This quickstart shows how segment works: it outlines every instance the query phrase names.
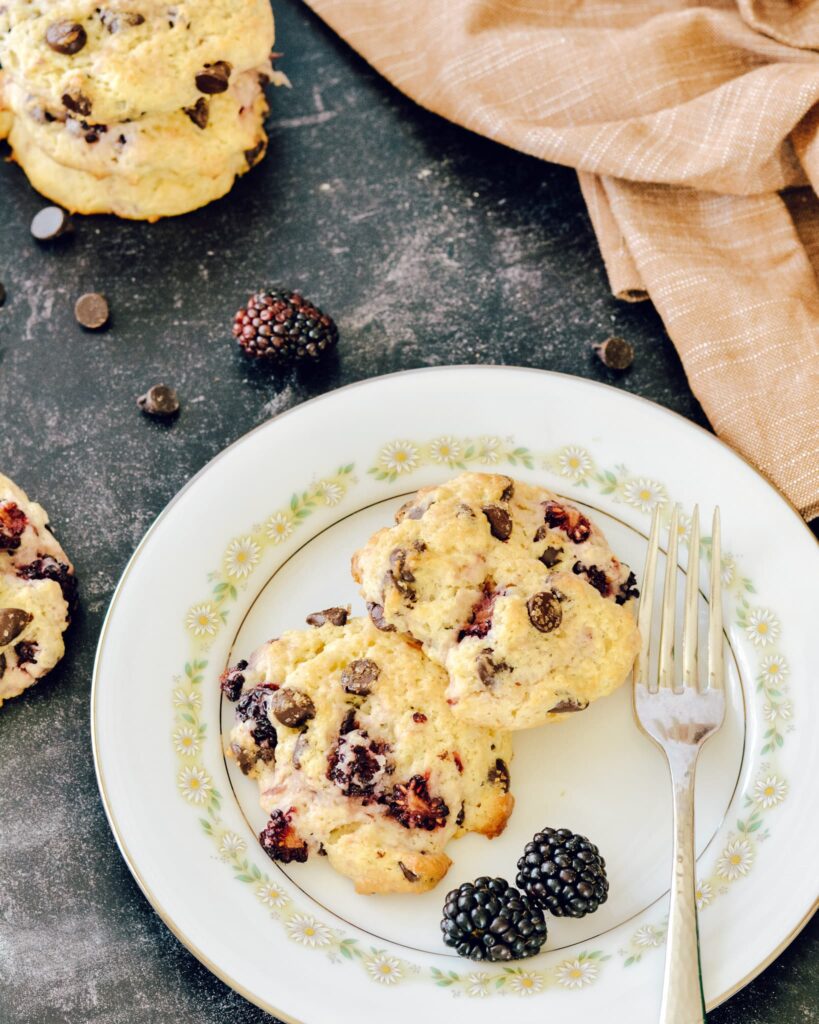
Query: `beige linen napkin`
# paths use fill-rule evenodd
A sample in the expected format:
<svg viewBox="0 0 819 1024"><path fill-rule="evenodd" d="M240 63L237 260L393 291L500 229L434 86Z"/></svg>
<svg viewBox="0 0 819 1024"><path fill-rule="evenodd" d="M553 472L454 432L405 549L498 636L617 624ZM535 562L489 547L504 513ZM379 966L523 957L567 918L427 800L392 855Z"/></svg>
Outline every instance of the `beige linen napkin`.
<svg viewBox="0 0 819 1024"><path fill-rule="evenodd" d="M468 128L527 153L576 168L615 294L624 299L652 297L679 351L691 385L717 432L778 485L807 519L819 512L819 202L819 0L714 0L700 4L678 0L307 0L311 7L392 83L426 108Z"/></svg>

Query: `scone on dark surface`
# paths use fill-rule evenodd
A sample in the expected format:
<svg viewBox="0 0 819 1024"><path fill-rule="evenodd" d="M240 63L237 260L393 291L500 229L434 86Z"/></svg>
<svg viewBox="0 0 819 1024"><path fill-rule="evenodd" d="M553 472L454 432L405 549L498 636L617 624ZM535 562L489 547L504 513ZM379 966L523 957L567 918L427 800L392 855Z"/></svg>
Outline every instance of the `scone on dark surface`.
<svg viewBox="0 0 819 1024"><path fill-rule="evenodd" d="M466 473L442 486L421 490L397 512L396 525L379 531L353 558L353 573L377 626L409 635L421 643L428 656L448 671L447 700L456 717L478 724L513 730L536 726L586 708L590 702L611 692L625 680L640 646L637 627L629 602L636 593L634 575L612 553L601 531L578 508L549 491L499 475Z"/></svg>
<svg viewBox="0 0 819 1024"><path fill-rule="evenodd" d="M49 672L62 658L64 651L63 634L69 624L71 608L75 600L76 586L73 567L49 528L47 513L8 478L0 474L0 702L20 694Z"/></svg>
<svg viewBox="0 0 819 1024"><path fill-rule="evenodd" d="M451 862L444 849L450 840L470 831L492 837L502 833L514 803L509 791L510 739L499 731L474 726L454 718L445 700L446 674L400 634L381 632L365 617L337 625L327 622L311 630L287 632L232 668L222 676L222 692L235 702L235 721L226 750L245 774L258 781L261 804L270 819L259 840L272 859L285 863L322 855L362 893L419 893L431 889L446 873Z"/></svg>

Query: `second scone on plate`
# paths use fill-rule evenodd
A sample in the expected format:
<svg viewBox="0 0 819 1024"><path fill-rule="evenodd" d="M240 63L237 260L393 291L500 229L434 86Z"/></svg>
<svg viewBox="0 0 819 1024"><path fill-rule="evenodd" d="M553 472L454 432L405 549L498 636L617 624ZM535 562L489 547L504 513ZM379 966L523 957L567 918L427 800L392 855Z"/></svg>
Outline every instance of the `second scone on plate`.
<svg viewBox="0 0 819 1024"><path fill-rule="evenodd" d="M273 860L287 863L325 854L336 870L352 879L360 893L421 892L431 889L444 876L451 862L444 849L449 840L471 831L494 837L502 832L514 805L509 790L510 740L508 734L468 724L454 717L445 699L446 675L420 649L399 634L379 632L367 618L346 620L345 609L333 609L318 628L285 633L227 671L222 678L222 692L237 705L227 753L245 774L258 781L262 807L270 818L259 839Z"/></svg>
<svg viewBox="0 0 819 1024"><path fill-rule="evenodd" d="M443 485L421 490L396 514L396 525L377 532L353 558L353 573L378 628L400 631L421 642L428 656L448 671L447 701L457 717L472 723L512 730L532 727L587 708L590 702L611 692L625 680L639 648L639 637L630 602L637 593L633 574L613 555L601 531L580 510L552 492L499 475L466 473Z"/></svg>

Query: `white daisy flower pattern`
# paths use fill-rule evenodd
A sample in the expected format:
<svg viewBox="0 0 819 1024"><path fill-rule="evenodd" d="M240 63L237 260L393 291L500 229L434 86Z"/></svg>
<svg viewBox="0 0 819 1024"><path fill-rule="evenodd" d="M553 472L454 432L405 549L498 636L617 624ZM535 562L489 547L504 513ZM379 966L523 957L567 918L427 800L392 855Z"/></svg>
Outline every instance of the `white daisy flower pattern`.
<svg viewBox="0 0 819 1024"><path fill-rule="evenodd" d="M270 516L265 525L265 530L267 535L274 544L278 544L285 540L292 534L294 527L294 521L292 515L288 512L280 511Z"/></svg>
<svg viewBox="0 0 819 1024"><path fill-rule="evenodd" d="M178 688L173 691L173 702L176 707L185 710L197 711L201 708L202 702L202 698L200 692L196 690L186 690L183 688Z"/></svg>
<svg viewBox="0 0 819 1024"><path fill-rule="evenodd" d="M695 894L697 909L701 910L708 906L713 901L714 895L711 885L707 882L702 882L696 886Z"/></svg>
<svg viewBox="0 0 819 1024"><path fill-rule="evenodd" d="M597 978L599 969L595 961L575 959L564 961L555 968L555 972L558 983L565 988L572 989L580 989L592 984Z"/></svg>
<svg viewBox="0 0 819 1024"><path fill-rule="evenodd" d="M329 481L321 481L317 486L316 491L317 495L322 499L327 506L335 506L341 501L344 495L344 489L337 483Z"/></svg>
<svg viewBox="0 0 819 1024"><path fill-rule="evenodd" d="M786 798L788 790L787 783L776 776L771 775L757 781L754 786L753 797L757 803L765 809L771 809L782 803Z"/></svg>
<svg viewBox="0 0 819 1024"><path fill-rule="evenodd" d="M430 444L429 451L430 457L434 462L451 466L460 459L462 450L459 442L450 436L445 436L435 440Z"/></svg>
<svg viewBox="0 0 819 1024"><path fill-rule="evenodd" d="M289 903L289 898L285 891L279 886L274 883L266 883L259 886L256 891L258 897L263 904L273 909L281 909Z"/></svg>
<svg viewBox="0 0 819 1024"><path fill-rule="evenodd" d="M772 612L766 609L758 608L752 610L747 619L748 624L745 633L754 645L760 647L765 647L775 643L780 634L781 629L778 621Z"/></svg>
<svg viewBox="0 0 819 1024"><path fill-rule="evenodd" d="M246 844L244 840L234 832L225 832L220 840L219 847L220 853L225 857L229 859L241 854L246 848Z"/></svg>
<svg viewBox="0 0 819 1024"><path fill-rule="evenodd" d="M249 576L259 561L261 554L261 548L247 535L246 537L235 539L229 544L225 556L225 568L228 576L236 579L243 580Z"/></svg>
<svg viewBox="0 0 819 1024"><path fill-rule="evenodd" d="M729 555L724 555L721 559L721 581L725 586L729 586L734 582L736 575L736 566L734 558Z"/></svg>
<svg viewBox="0 0 819 1024"><path fill-rule="evenodd" d="M556 459L562 475L576 482L581 480L587 476L592 467L592 461L587 451L581 447L573 446L568 446L563 448Z"/></svg>
<svg viewBox="0 0 819 1024"><path fill-rule="evenodd" d="M766 684L777 685L781 685L785 680L789 673L789 667L786 660L781 655L769 655L763 659L760 665L760 677L764 680Z"/></svg>
<svg viewBox="0 0 819 1024"><path fill-rule="evenodd" d="M646 513L651 512L656 505L664 504L667 500L663 486L656 482L646 478L638 478L627 483L624 488L624 498L627 503Z"/></svg>
<svg viewBox="0 0 819 1024"><path fill-rule="evenodd" d="M468 974L465 982L467 982L466 991L467 995L474 998L483 998L489 996L489 986L491 979L488 974L480 972L476 972Z"/></svg>
<svg viewBox="0 0 819 1024"><path fill-rule="evenodd" d="M543 989L544 985L542 976L533 972L521 971L512 975L509 979L509 986L511 991L517 995L526 996L534 995Z"/></svg>
<svg viewBox="0 0 819 1024"><path fill-rule="evenodd" d="M220 624L218 613L211 603L202 603L192 607L186 617L186 626L196 637L210 637L215 635Z"/></svg>
<svg viewBox="0 0 819 1024"><path fill-rule="evenodd" d="M687 543L690 537L691 526L692 524L691 517L681 512L678 515L678 526L677 530L678 534L678 540L683 543Z"/></svg>
<svg viewBox="0 0 819 1024"><path fill-rule="evenodd" d="M655 948L661 945L664 939L664 934L658 929L652 925L644 925L635 932L633 941L637 946L645 948Z"/></svg>
<svg viewBox="0 0 819 1024"><path fill-rule="evenodd" d="M486 436L480 438L480 448L479 457L481 464L488 465L496 464L500 459L501 439L494 437Z"/></svg>
<svg viewBox="0 0 819 1024"><path fill-rule="evenodd" d="M322 948L330 944L332 940L332 935L329 929L309 915L295 914L286 924L286 929L289 937L299 944L311 948Z"/></svg>
<svg viewBox="0 0 819 1024"><path fill-rule="evenodd" d="M394 441L385 445L379 454L379 463L386 472L398 474L408 473L415 469L419 461L419 450L411 441Z"/></svg>
<svg viewBox="0 0 819 1024"><path fill-rule="evenodd" d="M390 986L398 983L404 976L400 960L383 953L375 956L365 961L365 967L371 978L380 984Z"/></svg>
<svg viewBox="0 0 819 1024"><path fill-rule="evenodd" d="M729 842L716 864L717 875L729 881L733 881L747 874L750 869L753 859L753 853L750 843L745 839L735 839Z"/></svg>
<svg viewBox="0 0 819 1024"><path fill-rule="evenodd" d="M178 754L185 756L194 756L199 753L201 742L198 732L191 727L185 727L177 728L173 734L173 743ZM186 698L184 703L177 706L190 706Z"/></svg>
<svg viewBox="0 0 819 1024"><path fill-rule="evenodd" d="M769 721L774 722L778 720L789 720L792 716L792 705L790 701L785 701L780 703L767 703L763 705L763 715Z"/></svg>
<svg viewBox="0 0 819 1024"><path fill-rule="evenodd" d="M178 786L183 796L190 802L197 805L201 805L207 801L212 788L211 780L205 771L197 766L183 768L178 777Z"/></svg>

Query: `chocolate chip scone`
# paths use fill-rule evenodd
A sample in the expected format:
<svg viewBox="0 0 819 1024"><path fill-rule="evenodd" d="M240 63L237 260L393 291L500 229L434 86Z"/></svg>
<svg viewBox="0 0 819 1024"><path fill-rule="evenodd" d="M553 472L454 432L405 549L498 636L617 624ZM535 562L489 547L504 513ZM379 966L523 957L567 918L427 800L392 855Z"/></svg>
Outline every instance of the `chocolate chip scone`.
<svg viewBox="0 0 819 1024"><path fill-rule="evenodd" d="M334 868L354 881L357 891L364 893L423 892L435 886L452 863L444 850L449 840L471 831L494 837L502 831L514 805L509 790L510 739L505 733L464 723L453 716L444 698L446 675L413 644L395 633L382 633L366 618L347 620L345 609L331 609L312 620L324 623L309 630L288 632L224 673L220 684L226 697L237 702L227 752L245 774L258 781L262 807L270 818L259 840L270 857L281 862L304 861L311 855L326 855Z"/></svg>
<svg viewBox="0 0 819 1024"><path fill-rule="evenodd" d="M0 705L8 698L16 696L35 683L58 663L64 653L63 634L68 625L76 591L73 566L49 529L46 512L7 478L0 473Z"/></svg>
<svg viewBox="0 0 819 1024"><path fill-rule="evenodd" d="M639 648L639 636L629 602L636 594L634 575L613 555L601 531L577 508L548 490L518 482L505 476L467 473L442 486L421 490L397 512L396 525L377 532L353 558L353 573L378 628L399 631L420 641L429 657L448 671L447 699L456 716L473 723L515 730L539 725L588 707L590 702L611 692L624 681Z"/></svg>

